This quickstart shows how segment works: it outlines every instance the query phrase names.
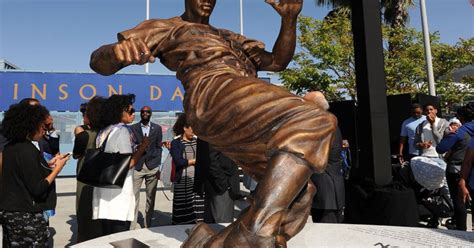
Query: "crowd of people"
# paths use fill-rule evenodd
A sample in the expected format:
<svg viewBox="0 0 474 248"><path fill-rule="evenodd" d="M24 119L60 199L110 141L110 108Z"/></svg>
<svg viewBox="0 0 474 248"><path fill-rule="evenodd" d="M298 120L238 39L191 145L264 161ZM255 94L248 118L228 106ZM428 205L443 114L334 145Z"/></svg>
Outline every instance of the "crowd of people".
<svg viewBox="0 0 474 248"><path fill-rule="evenodd" d="M469 206L469 188L466 184L471 174L472 161L470 159L474 133L474 104L470 103L457 109L456 116L449 120L438 117L438 110L436 105L432 104L421 105L413 104L411 110L411 117L405 120L401 127L399 154L400 163L409 168L420 187L416 188L418 196L425 190L429 194L443 194L453 209L453 218L447 221L446 227L459 230L466 230L467 207ZM436 228L439 224L439 217L437 211L433 211L433 215L428 221L428 226ZM404 152L406 143L408 146L407 152Z"/></svg>
<svg viewBox="0 0 474 248"><path fill-rule="evenodd" d="M205 203L205 196L214 183L213 178L224 175L216 193L210 194L216 197L227 192L228 188L226 175L231 169L233 180L232 192L227 195L240 195L238 171L235 163L219 167L224 155L215 155L204 141L200 141L201 164L215 162L211 167L213 172L208 175L204 169L196 170L197 139L183 114L179 116L173 128L175 138L171 141L163 142L162 126L151 122L152 109L148 106L143 106L140 111L141 120L137 124L129 125L135 120L134 95L113 95L107 98L97 96L79 107L83 117L83 124L74 129L74 145L72 153L60 154L59 149L59 134L53 124L53 119L48 110L35 99L25 99L13 105L6 111L2 122L0 140L1 145L0 182L0 223L3 228L3 247L47 247L51 239L48 227L48 218L54 215L57 195L54 181L72 155L77 161L76 175L80 172L87 157L88 151L100 147L104 147L104 152L111 153L132 154L127 175L121 188L96 187L77 181L76 198L77 243L110 234L139 228L137 221L140 190L144 180L146 187L146 203L144 227L152 227L155 198L163 147L167 147L176 166L176 176L173 187L172 224L191 224L204 221L204 215L209 223L233 221L234 197L228 202L224 210L221 206L222 200ZM213 206L213 214L206 210L205 205Z"/></svg>
<svg viewBox="0 0 474 248"><path fill-rule="evenodd" d="M195 135L184 114L179 115L173 128L174 136L173 141L163 141L162 127L151 121L152 109L144 105L140 110L140 120L131 126L135 119L134 94L95 97L80 107L84 123L74 129L75 140L72 153L60 153L59 136L49 111L35 99L25 99L11 106L5 113L0 132L0 222L3 227L3 247L47 247L49 242L48 219L55 214L56 202L55 179L71 156L77 160L77 175L82 170L88 150L104 146L104 152L131 154L129 169L122 188L96 187L77 181L76 199L77 243L110 234L140 228L137 221L140 191L144 180L146 189L146 204L143 227L152 227L156 189L160 174L163 149L169 149L172 163L165 166L174 166L173 183L172 224L227 223L234 221L234 202L244 197L241 193L238 167L236 163ZM423 188L430 190L445 189L454 207L454 215L449 224L459 230L466 230L467 205L473 192L474 182L472 167L474 160L474 103L459 108L455 118L448 121L437 116L437 107L432 104L425 105L413 104L411 117L402 123L400 145L400 162L408 167ZM339 223L344 222L345 193L344 188L343 151L344 147L341 132L338 128L332 142L326 172L312 175L311 179L319 191L314 197L311 213L314 222ZM303 98L328 110L329 104L320 92L310 92ZM433 228L437 226L439 216L434 215L431 220ZM435 174L433 167L444 172Z"/></svg>

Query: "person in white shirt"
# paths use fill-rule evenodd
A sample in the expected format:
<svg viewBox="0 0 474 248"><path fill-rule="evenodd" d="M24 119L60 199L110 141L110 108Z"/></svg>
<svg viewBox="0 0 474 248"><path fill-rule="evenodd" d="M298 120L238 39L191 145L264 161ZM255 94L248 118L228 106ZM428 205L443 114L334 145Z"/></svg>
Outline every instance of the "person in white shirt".
<svg viewBox="0 0 474 248"><path fill-rule="evenodd" d="M131 126L131 129L136 139L136 143L138 144L142 142L143 138L148 137L150 144L144 154L136 164L133 179L136 202L135 213L135 218L131 225L131 230L137 229L139 226L137 222L137 218L139 207L140 188L145 180L146 188L146 204L144 220L144 227L149 228L152 224L152 217L154 213L156 190L158 181L157 174L159 170L159 166L161 165L162 149L162 127L155 123L151 122L152 110L149 106L143 106L140 111L141 121Z"/></svg>
<svg viewBox="0 0 474 248"><path fill-rule="evenodd" d="M433 104L427 104L424 108L426 115L426 120L421 123L417 128L415 134L415 143L419 150L419 155L421 156L433 158L438 158L440 157L436 150L436 146L441 140L445 132L449 127L448 122L444 119L437 117L437 107Z"/></svg>
<svg viewBox="0 0 474 248"><path fill-rule="evenodd" d="M94 188L92 204L93 213L91 219L100 219L102 223L102 230L104 236L110 234L129 230L131 222L134 220L135 208L135 195L133 187L133 177L134 167L149 145L149 140L145 136L140 145L135 146L135 138L128 124L133 122L135 110L132 105L135 99L133 94L127 95L113 95L106 100L101 110L100 129L96 139L96 147L100 147L106 141L104 152L115 153L132 154L129 171L122 188Z"/></svg>
<svg viewBox="0 0 474 248"><path fill-rule="evenodd" d="M415 133L415 143L419 150L419 157L414 157L411 161L411 168L416 180L428 190L438 190L449 199L451 205L452 207L452 203L445 174L447 165L440 154L436 151L436 147L441 141L445 133L449 128L449 124L445 119L437 117L437 107L433 104L427 104L424 108L426 116L426 120L419 124ZM428 222L428 226L434 228L439 225L439 217L434 212L432 217Z"/></svg>

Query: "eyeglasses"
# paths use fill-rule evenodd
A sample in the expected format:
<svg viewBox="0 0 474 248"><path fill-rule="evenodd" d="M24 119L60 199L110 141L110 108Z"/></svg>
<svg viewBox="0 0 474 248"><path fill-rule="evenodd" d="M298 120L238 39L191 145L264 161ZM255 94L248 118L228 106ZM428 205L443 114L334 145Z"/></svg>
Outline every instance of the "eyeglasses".
<svg viewBox="0 0 474 248"><path fill-rule="evenodd" d="M135 113L135 109L133 108L129 109L131 110L125 111L126 112L131 115Z"/></svg>
<svg viewBox="0 0 474 248"><path fill-rule="evenodd" d="M152 112L149 110L142 110L141 113L146 113L150 114Z"/></svg>

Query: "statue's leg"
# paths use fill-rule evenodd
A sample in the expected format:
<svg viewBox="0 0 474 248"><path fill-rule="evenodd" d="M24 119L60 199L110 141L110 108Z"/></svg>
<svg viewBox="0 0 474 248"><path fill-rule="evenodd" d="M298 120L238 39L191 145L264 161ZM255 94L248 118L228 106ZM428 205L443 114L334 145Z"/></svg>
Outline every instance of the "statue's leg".
<svg viewBox="0 0 474 248"><path fill-rule="evenodd" d="M279 236L283 238L287 241L301 231L307 222L311 209L314 196L316 192L316 188L314 184L309 179L306 189L304 189L290 207L285 219L282 224L280 231Z"/></svg>
<svg viewBox="0 0 474 248"><path fill-rule="evenodd" d="M312 171L306 161L303 160L291 153L283 152L278 152L270 159L265 176L259 183L249 207L245 212L241 214L229 232L224 242L225 247L273 247L281 245L284 246L283 241L288 239L287 234L296 234L291 231L287 233L282 233L281 225L286 223L286 217L291 211L289 210L290 206L307 183L311 175ZM307 201L303 204L307 209L309 194L305 194L306 198L302 197ZM294 229L300 231L304 223ZM302 216L308 216L307 214L301 213ZM314 188L310 194L314 195Z"/></svg>
<svg viewBox="0 0 474 248"><path fill-rule="evenodd" d="M185 242L182 247L207 247L211 248L224 247L286 247L286 241L302 229L308 217L310 211L312 198L315 192L314 184L308 184L312 171L306 161L302 160L292 153L281 152L274 155L269 162L265 176L259 183L254 193L250 198L250 206L243 211L238 219L232 224L216 234L207 224L201 223L194 227L190 236ZM307 184L309 185L304 191L303 188Z"/></svg>

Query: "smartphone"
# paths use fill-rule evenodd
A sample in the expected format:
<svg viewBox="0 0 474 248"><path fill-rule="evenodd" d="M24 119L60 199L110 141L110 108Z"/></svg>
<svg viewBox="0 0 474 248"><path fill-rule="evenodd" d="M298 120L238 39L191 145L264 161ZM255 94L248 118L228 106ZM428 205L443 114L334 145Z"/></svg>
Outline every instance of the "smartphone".
<svg viewBox="0 0 474 248"><path fill-rule="evenodd" d="M72 155L72 152L69 152L65 154L61 157L63 159L68 157Z"/></svg>

